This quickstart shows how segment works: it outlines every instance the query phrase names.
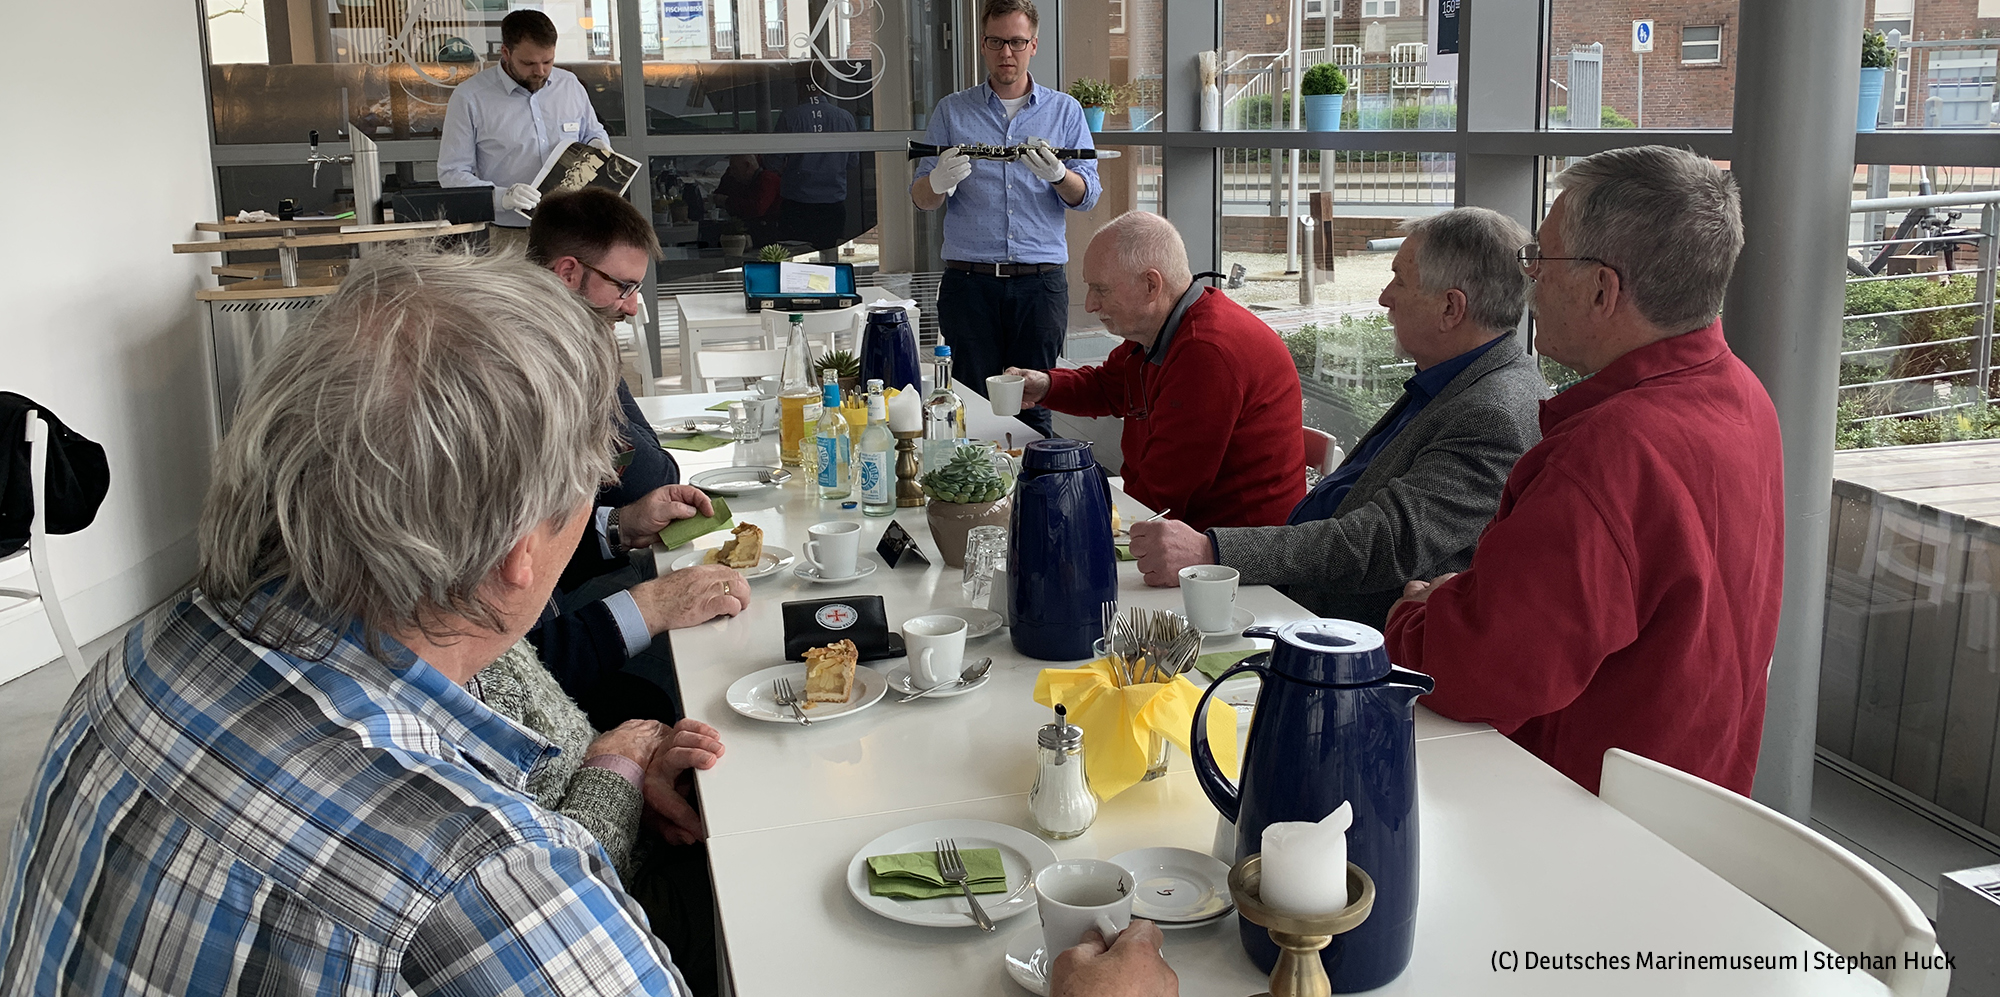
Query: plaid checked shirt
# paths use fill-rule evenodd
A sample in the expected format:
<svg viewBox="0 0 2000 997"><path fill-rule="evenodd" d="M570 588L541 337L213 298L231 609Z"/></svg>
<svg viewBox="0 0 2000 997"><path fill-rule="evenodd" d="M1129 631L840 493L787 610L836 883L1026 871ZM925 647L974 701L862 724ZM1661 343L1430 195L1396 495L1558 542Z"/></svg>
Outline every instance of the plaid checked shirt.
<svg viewBox="0 0 2000 997"><path fill-rule="evenodd" d="M535 806L525 792L527 771L556 749L497 714L392 641L381 658L370 656L352 628L317 662L248 643L196 592L143 620L83 681L59 721L12 835L0 928L0 994L567 994L686 994L685 986L595 840L576 823Z"/></svg>

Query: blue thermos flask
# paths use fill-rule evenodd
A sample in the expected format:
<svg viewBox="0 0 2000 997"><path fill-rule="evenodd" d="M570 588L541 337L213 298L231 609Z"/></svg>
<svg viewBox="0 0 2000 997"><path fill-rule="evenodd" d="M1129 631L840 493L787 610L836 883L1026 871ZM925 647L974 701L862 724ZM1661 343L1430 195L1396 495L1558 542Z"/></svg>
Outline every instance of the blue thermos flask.
<svg viewBox="0 0 2000 997"><path fill-rule="evenodd" d="M1336 935L1321 955L1334 993L1368 991L1396 979L1412 957L1418 892L1419 850L1414 718L1415 698L1433 690L1432 677L1391 665L1378 630L1345 620L1317 619L1246 630L1244 636L1273 639L1273 650L1250 656L1210 685L1196 709L1191 733L1195 774L1210 799L1236 826L1236 861L1260 851L1263 829L1278 821L1320 821L1345 801L1353 804L1353 823L1347 833L1348 859L1373 877L1377 895L1369 917L1351 933ZM1249 670L1263 678L1236 786L1231 786L1216 765L1203 716L1215 691L1229 677ZM1280 953L1266 930L1243 920L1241 942L1254 962L1269 973Z"/></svg>
<svg viewBox="0 0 2000 997"><path fill-rule="evenodd" d="M1090 657L1093 643L1103 636L1101 604L1117 599L1117 566L1111 531L1109 483L1095 463L1090 443L1061 438L1030 441L1025 447L1013 497L1007 579L1012 595L1011 640L1018 651L1035 659L1069 662Z"/></svg>
<svg viewBox="0 0 2000 997"><path fill-rule="evenodd" d="M861 384L873 378L882 380L885 388L922 387L916 340L903 305L886 305L871 307L863 333L860 358Z"/></svg>

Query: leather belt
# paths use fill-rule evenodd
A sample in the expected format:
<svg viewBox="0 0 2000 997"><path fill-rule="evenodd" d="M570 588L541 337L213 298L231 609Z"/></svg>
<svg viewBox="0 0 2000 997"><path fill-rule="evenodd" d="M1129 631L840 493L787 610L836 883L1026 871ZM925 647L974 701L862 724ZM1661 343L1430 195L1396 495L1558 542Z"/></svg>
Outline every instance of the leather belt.
<svg viewBox="0 0 2000 997"><path fill-rule="evenodd" d="M1064 265L1059 263L977 263L947 259L944 264L950 269L998 277L1009 277L1033 275L1062 269Z"/></svg>

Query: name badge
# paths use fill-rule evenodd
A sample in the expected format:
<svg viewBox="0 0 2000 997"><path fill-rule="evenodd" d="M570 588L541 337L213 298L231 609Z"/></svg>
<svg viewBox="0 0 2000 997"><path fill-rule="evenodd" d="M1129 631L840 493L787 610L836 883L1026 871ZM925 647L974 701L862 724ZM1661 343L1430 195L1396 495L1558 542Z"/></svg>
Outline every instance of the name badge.
<svg viewBox="0 0 2000 997"><path fill-rule="evenodd" d="M568 133L577 133L579 130L579 122L564 122L561 127L563 132Z"/></svg>

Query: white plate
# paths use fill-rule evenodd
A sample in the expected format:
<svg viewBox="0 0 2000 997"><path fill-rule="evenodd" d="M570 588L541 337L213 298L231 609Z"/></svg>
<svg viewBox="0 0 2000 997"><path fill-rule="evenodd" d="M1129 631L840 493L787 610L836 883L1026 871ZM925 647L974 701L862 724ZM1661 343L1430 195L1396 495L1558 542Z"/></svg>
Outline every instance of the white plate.
<svg viewBox="0 0 2000 997"><path fill-rule="evenodd" d="M1038 997L1048 997L1049 990L1046 960L1044 954L1044 934L1038 925L1017 933L1009 939L1005 952L1004 961L1009 974L1017 983Z"/></svg>
<svg viewBox="0 0 2000 997"><path fill-rule="evenodd" d="M1155 847L1132 850L1113 857L1110 861L1132 873L1137 887L1134 895L1133 916L1155 921L1164 929L1196 926L1212 922L1235 909L1228 884L1229 866L1209 855L1184 848Z"/></svg>
<svg viewBox="0 0 2000 997"><path fill-rule="evenodd" d="M980 904L994 923L1033 910L1037 899L1031 883L1035 874L1058 858L1042 838L1016 827L982 820L948 819L917 824L892 831L867 843L853 856L846 873L850 893L866 908L886 918L913 925L952 928L976 928L962 895L912 901L872 896L868 890L866 858L870 856L933 850L938 839L952 838L961 851L972 848L998 848L1005 872L1007 891L979 895ZM1033 930L1039 938L1039 925Z"/></svg>
<svg viewBox="0 0 2000 997"><path fill-rule="evenodd" d="M802 559L794 572L797 577L813 583L822 584L842 584L856 581L872 575L879 567L876 562L863 556L857 558L856 570L854 574L845 577L834 579L824 578L820 576L817 568L809 562Z"/></svg>
<svg viewBox="0 0 2000 997"><path fill-rule="evenodd" d="M1243 630L1253 625L1256 619L1254 613L1242 607L1238 607L1233 610L1229 627L1215 631L1202 631L1202 637L1211 638L1230 636L1239 636Z"/></svg>
<svg viewBox="0 0 2000 997"><path fill-rule="evenodd" d="M913 695L923 690L912 685L907 664L900 664L889 668L885 676L891 688L902 695ZM969 685L925 694L924 699L948 699L967 694L981 688L991 680L992 675L990 671Z"/></svg>
<svg viewBox="0 0 2000 997"><path fill-rule="evenodd" d="M789 707L778 706L772 687L777 678L792 679L795 692L804 695L806 666L800 662L780 665L754 672L739 679L724 693L729 706L743 716L760 721L793 724L797 722ZM852 714L875 704L887 693L889 683L882 674L871 667L861 666L856 668L856 675L849 702L842 704L823 703L805 710L806 716L816 723Z"/></svg>
<svg viewBox="0 0 2000 997"><path fill-rule="evenodd" d="M998 613L987 609L963 606L931 610L929 615L939 615L955 617L965 621L968 628L966 636L967 640L982 637L998 631L1003 623L1003 618Z"/></svg>
<svg viewBox="0 0 2000 997"><path fill-rule="evenodd" d="M780 487L781 483L764 480L765 476L777 473L782 469L760 466L718 468L696 474L689 479L689 483L711 494L718 494L731 497L754 494Z"/></svg>
<svg viewBox="0 0 2000 997"><path fill-rule="evenodd" d="M707 416L698 416L672 419L651 426L659 436L677 438L684 438L706 433L711 434L719 434L728 430L730 425L727 419Z"/></svg>
<svg viewBox="0 0 2000 997"><path fill-rule="evenodd" d="M796 556L787 549L767 544L762 549L762 556L757 567L741 571L745 578L753 580L774 574L793 563ZM677 571L703 564L708 553L717 548L699 548L683 553L671 563L670 570Z"/></svg>

